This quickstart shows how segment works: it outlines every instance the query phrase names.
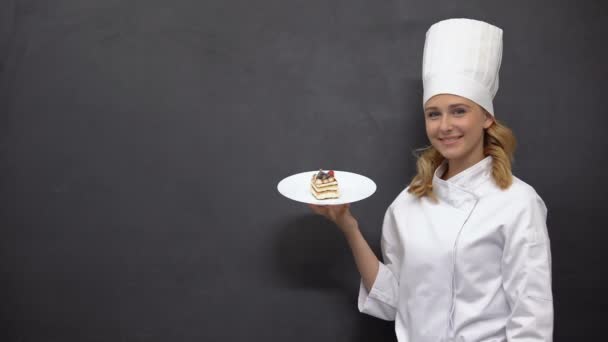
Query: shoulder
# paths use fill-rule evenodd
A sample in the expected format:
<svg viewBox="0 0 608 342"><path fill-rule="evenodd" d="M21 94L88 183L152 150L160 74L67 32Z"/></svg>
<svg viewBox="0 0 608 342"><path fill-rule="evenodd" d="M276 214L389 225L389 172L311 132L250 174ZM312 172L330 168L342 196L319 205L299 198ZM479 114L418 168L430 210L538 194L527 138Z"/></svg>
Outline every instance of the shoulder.
<svg viewBox="0 0 608 342"><path fill-rule="evenodd" d="M542 241L548 241L547 216L548 211L544 201L533 187L520 179L514 176L513 182L512 186L504 191L508 201L501 206L503 216L508 224L507 231L511 237L516 236L525 237L529 242L534 243Z"/></svg>
<svg viewBox="0 0 608 342"><path fill-rule="evenodd" d="M395 232L400 231L405 224L405 221L409 214L419 200L416 196L408 192L409 187L404 188L406 189L401 190L388 207L385 212L382 232L386 236L394 236L390 234L399 234Z"/></svg>
<svg viewBox="0 0 608 342"><path fill-rule="evenodd" d="M515 176L513 176L513 183L509 190L510 190L512 196L519 199L523 200L534 201L543 201L539 194L537 192L534 187Z"/></svg>
<svg viewBox="0 0 608 342"><path fill-rule="evenodd" d="M388 208L388 211L394 212L396 210L402 210L406 208L419 202L419 198L409 192L409 185L399 193L396 197L391 203Z"/></svg>
<svg viewBox="0 0 608 342"><path fill-rule="evenodd" d="M499 196L505 201L507 206L516 209L522 210L539 209L546 213L547 209L545 203L534 187L517 177L513 175L513 182L511 186L504 190L497 189Z"/></svg>

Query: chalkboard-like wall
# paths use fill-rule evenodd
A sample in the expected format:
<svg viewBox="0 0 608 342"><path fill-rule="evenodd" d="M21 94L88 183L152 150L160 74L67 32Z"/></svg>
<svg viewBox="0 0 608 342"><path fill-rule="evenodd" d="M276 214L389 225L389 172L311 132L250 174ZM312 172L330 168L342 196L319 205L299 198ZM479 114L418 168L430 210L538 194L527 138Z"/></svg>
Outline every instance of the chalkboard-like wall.
<svg viewBox="0 0 608 342"><path fill-rule="evenodd" d="M64 1L4 0L0 9L0 341L394 341L393 324L360 314L356 305L359 277L346 244L337 229L299 203L283 198L276 190L277 183L289 174L321 168L353 171L371 177L379 187L375 195L352 206L366 237L378 255L383 212L414 175L414 149L427 145L422 114L421 60L425 32L432 23L446 18L463 17L485 20L504 29L504 51L499 91L495 100L496 116L514 130L519 143L513 172L536 189L549 207L548 224L552 246L556 341L569 341L599 333L608 319L605 282L608 150L606 109L608 48L606 44L608 7L603 1L375 1L367 0L159 1L112 0Z"/></svg>

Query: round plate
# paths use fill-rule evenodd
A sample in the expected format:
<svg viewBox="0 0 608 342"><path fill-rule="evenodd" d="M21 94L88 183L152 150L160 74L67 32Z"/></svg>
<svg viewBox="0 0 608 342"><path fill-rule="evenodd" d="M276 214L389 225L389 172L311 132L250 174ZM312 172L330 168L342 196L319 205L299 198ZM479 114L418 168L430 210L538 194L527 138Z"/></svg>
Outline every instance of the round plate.
<svg viewBox="0 0 608 342"><path fill-rule="evenodd" d="M312 194L310 190L310 184L312 176L318 172L318 171L309 171L295 174L285 178L278 183L277 188L279 192L284 196L295 201L312 204L323 205L336 205L350 203L362 200L372 195L376 190L376 185L370 178L351 172L334 170L334 175L338 183L340 194L340 198L332 199L318 200Z"/></svg>

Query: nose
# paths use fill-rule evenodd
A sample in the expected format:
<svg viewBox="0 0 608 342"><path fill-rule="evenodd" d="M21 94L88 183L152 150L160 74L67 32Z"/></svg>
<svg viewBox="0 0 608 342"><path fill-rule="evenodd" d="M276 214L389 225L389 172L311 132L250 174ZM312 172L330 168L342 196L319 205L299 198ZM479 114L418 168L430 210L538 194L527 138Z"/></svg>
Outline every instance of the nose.
<svg viewBox="0 0 608 342"><path fill-rule="evenodd" d="M440 121L439 129L443 132L448 132L452 130L452 124L451 120L450 115L442 115Z"/></svg>

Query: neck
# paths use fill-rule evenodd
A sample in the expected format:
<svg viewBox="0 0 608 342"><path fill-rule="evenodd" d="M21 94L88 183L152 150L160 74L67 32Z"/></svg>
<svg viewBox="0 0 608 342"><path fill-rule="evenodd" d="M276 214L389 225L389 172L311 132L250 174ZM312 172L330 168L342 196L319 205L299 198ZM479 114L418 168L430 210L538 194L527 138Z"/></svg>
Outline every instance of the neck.
<svg viewBox="0 0 608 342"><path fill-rule="evenodd" d="M476 164L485 158L483 152L470 157L465 160L448 160L447 170L441 178L447 180L452 177L463 171Z"/></svg>

